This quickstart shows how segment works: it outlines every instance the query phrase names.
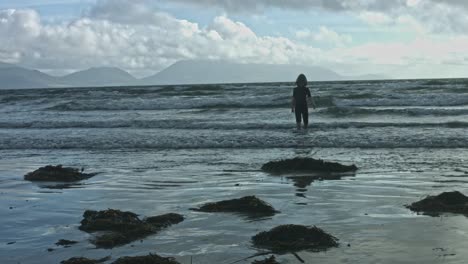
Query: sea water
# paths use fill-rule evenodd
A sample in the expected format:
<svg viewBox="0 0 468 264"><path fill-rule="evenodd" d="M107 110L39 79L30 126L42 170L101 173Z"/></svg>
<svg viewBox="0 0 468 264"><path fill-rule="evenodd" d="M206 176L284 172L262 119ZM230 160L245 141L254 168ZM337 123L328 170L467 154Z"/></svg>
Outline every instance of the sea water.
<svg viewBox="0 0 468 264"><path fill-rule="evenodd" d="M289 105L293 87L291 83L192 85L141 87L65 88L22 90L0 90L0 263L56 263L74 256L96 258L156 254L175 257L180 263L229 263L262 252L252 247L250 238L257 233L282 224L316 225L340 239L340 247L319 253L298 252L306 262L337 263L467 263L468 219L463 216L451 215L432 217L414 214L403 206L427 196L455 190L468 194L468 79L447 80L425 80L326 82L311 83L310 88L318 108L310 111L310 128L306 131L297 131ZM131 211L143 217L172 212L183 214L186 220L146 239L110 250L97 249L88 241L93 236L77 229L84 210L103 210L109 208ZM340 180L314 182L305 175L301 178L269 175L259 169L266 161L305 156L358 165L359 171ZM209 214L188 210L203 203L255 194L282 212L272 217L254 220L233 214ZM77 184L33 183L22 180L24 174L47 164L71 166L100 174ZM80 243L68 248L54 246L59 239L75 240ZM292 254L277 256L280 263L298 263Z"/></svg>

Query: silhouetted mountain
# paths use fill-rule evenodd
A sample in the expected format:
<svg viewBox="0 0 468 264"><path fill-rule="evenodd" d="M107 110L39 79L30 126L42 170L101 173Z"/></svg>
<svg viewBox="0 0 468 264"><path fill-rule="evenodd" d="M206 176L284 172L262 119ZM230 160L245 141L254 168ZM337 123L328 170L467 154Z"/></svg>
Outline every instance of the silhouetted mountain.
<svg viewBox="0 0 468 264"><path fill-rule="evenodd" d="M330 70L321 67L311 66L289 65L251 64L244 64L221 61L191 60L186 61L180 61L174 64L162 71L154 75L141 80L141 84L191 84L214 83L243 83L266 82L278 82L293 81L299 73L304 73L311 80L319 81L334 80L342 80L346 78Z"/></svg>
<svg viewBox="0 0 468 264"><path fill-rule="evenodd" d="M386 79L386 77L377 75L371 75L348 77L342 76L330 70L321 67L311 66L289 65L249 64L242 64L223 61L191 60L178 62L152 76L138 80L127 72L118 68L108 67L91 68L87 70L77 72L61 77L51 76L36 70L32 70L5 63L0 63L0 89L35 88L62 87L88 87L138 85L181 84L227 83L281 82L293 82L299 73L304 73L312 81L347 80L359 80Z"/></svg>
<svg viewBox="0 0 468 264"><path fill-rule="evenodd" d="M0 89L32 88L37 88L52 87L59 86L59 82L58 78L48 75L37 70L32 70L5 63L0 63Z"/></svg>
<svg viewBox="0 0 468 264"><path fill-rule="evenodd" d="M6 63L0 62L0 89L38 88L63 87L86 87L93 86L97 87L102 86L110 86L114 85L118 86L123 85L129 85L136 84L137 79L125 71L118 68L105 67L97 68L93 68L86 70L77 72L61 77L50 76L37 70L33 70Z"/></svg>
<svg viewBox="0 0 468 264"><path fill-rule="evenodd" d="M127 72L118 68L112 67L99 67L97 68L91 68L86 70L73 73L65 76L61 78L61 81L67 85L72 86L78 86L82 87L87 86L110 86L114 85L119 86L134 84L138 80Z"/></svg>
<svg viewBox="0 0 468 264"><path fill-rule="evenodd" d="M347 81L348 80L381 80L392 79L387 76L376 74L366 74L368 75L350 76L345 77Z"/></svg>

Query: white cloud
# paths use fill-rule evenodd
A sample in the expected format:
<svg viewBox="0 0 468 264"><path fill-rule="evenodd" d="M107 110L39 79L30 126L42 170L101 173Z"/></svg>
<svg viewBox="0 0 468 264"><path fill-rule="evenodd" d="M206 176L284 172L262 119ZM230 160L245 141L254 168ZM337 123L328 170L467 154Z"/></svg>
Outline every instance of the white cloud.
<svg viewBox="0 0 468 264"><path fill-rule="evenodd" d="M225 16L217 16L207 28L201 28L198 24L176 18L166 13L144 8L142 1L120 0L116 1L102 1L85 16L65 24L43 24L37 12L33 10L6 10L0 12L0 30L3 40L0 44L1 57L5 61L16 62L29 67L62 71L105 65L117 66L133 72L153 70L157 71L178 60L200 58L224 59L245 62L268 63L315 62L317 50L310 46L302 45L281 37L259 36L243 23L234 21Z"/></svg>
<svg viewBox="0 0 468 264"><path fill-rule="evenodd" d="M345 34L340 34L335 31L324 26L321 26L317 32L312 32L311 30L307 29L300 30L295 32L297 38L301 40L308 41L315 43L319 43L327 45L331 47L341 47L351 43L352 41L352 36Z"/></svg>
<svg viewBox="0 0 468 264"><path fill-rule="evenodd" d="M388 10L372 10L368 9L356 10L352 10L361 20L372 26L392 26L409 27L419 33L446 34L466 34L468 27L468 16L465 15L468 10L468 4L462 5L461 1L441 1L431 0L427 1L417 0L406 0L406 4L393 6L393 8Z"/></svg>
<svg viewBox="0 0 468 264"><path fill-rule="evenodd" d="M468 10L468 1L464 0L353 0L254 0L256 1L247 0L171 0L171 3L178 3L189 4L203 8L217 8L227 12L237 12L254 14L265 13L272 9L281 9L306 11L309 10L326 10L330 12L344 12L355 15L370 25L385 25L395 23L400 16L410 16L420 24L425 25L425 29L437 33L463 33L468 31L468 16L465 15Z"/></svg>
<svg viewBox="0 0 468 264"><path fill-rule="evenodd" d="M422 23L436 12L440 12L441 21L445 21L453 10L446 5L434 5L423 13L402 13L397 15L374 12L367 21L375 23L386 23L386 26L416 34L413 38L405 41L397 40L384 42L374 41L359 45L351 35L341 34L325 26L321 27L316 31L304 30L297 31L295 40L279 36L261 36L244 23L236 21L225 15L215 17L209 25L205 27L197 24L148 7L145 0L113 0L99 2L81 17L67 23L52 24L41 21L40 15L34 10L25 9L0 11L0 60L19 63L26 66L54 71L76 70L96 66L116 66L140 75L153 73L179 60L186 59L224 59L238 62L259 63L320 65L340 68L342 74L382 73L392 72L395 77L406 76L405 68L411 68L413 73L417 73L419 68L420 77L435 77L426 72L428 68L433 69L435 73L443 67L449 69L453 65L459 65L458 72L462 73L463 66L467 70L468 46L468 36L461 34L442 35L430 33L429 28L436 29L440 22L429 24ZM408 1L404 3L412 8L426 8L426 2ZM339 2L351 6L353 1ZM459 17L462 22L468 18ZM327 48L317 48L318 44ZM375 0L367 2L376 4Z"/></svg>
<svg viewBox="0 0 468 264"><path fill-rule="evenodd" d="M258 12L270 8L280 8L301 10L315 8L320 8L335 11L358 10L368 9L371 10L388 10L402 5L406 5L406 1L402 0L383 1L381 0L258 0L254 1L248 0L171 0L174 2L178 2L187 3L200 6L218 7L227 11L244 12Z"/></svg>
<svg viewBox="0 0 468 264"><path fill-rule="evenodd" d="M392 22L392 18L389 16L385 14L380 12L364 11L358 15L359 18L365 22L371 25L377 26L380 25L384 25L388 24Z"/></svg>

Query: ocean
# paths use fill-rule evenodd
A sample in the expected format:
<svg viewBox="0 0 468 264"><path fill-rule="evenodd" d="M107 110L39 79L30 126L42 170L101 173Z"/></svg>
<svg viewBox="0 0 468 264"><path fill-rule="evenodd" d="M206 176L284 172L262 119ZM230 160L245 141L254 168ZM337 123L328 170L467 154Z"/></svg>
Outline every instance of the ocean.
<svg viewBox="0 0 468 264"><path fill-rule="evenodd" d="M0 263L56 263L75 256L95 258L143 255L150 253L174 257L181 263L230 263L258 253L249 240L253 235L282 224L316 225L340 239L340 247L323 252L298 252L307 263L465 263L468 258L468 218L457 215L430 217L413 213L403 206L427 196L455 190L468 194L468 80L464 79L313 82L308 85L319 108L310 111L310 129L296 131L294 117L290 110L293 83L276 83L87 88L65 88L0 91ZM85 209L104 210L109 208L131 211L144 217L172 212L184 215L186 220L144 240L109 250L95 248L89 241L92 236L77 229ZM306 175L295 177L271 175L259 169L265 162L298 156L306 156L359 166L356 174L333 181L313 181ZM274 216L253 221L239 215L202 213L188 210L203 203L255 195L282 212ZM47 164L70 166L98 173L95 177L75 184L33 183L22 180L25 174ZM54 245L60 238L79 241L68 249ZM294 255L286 254L276 258L282 263L298 263Z"/></svg>

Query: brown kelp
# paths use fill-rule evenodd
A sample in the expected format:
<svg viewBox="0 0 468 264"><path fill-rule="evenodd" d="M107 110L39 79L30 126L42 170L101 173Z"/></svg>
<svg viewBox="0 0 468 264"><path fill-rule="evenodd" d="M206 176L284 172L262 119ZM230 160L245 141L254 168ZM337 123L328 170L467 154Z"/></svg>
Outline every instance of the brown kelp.
<svg viewBox="0 0 468 264"><path fill-rule="evenodd" d="M329 248L338 246L338 239L315 226L311 227L299 225L281 225L270 230L259 233L252 238L253 246L270 250L275 253L281 253L294 252L304 250L319 251L326 250Z"/></svg>
<svg viewBox="0 0 468 264"><path fill-rule="evenodd" d="M89 210L85 211L83 215L84 219L81 221L80 230L91 233L92 232L103 231L90 242L99 247L108 248L112 248L116 246L123 245L156 233L162 229L174 224L181 223L184 219L182 215L174 214L169 214L151 217L141 221L135 213L129 212L124 212L119 210L110 209L102 211L93 211Z"/></svg>
<svg viewBox="0 0 468 264"><path fill-rule="evenodd" d="M450 213L463 214L468 216L468 197L457 191L451 192L445 192L440 194L436 196L429 196L419 201L406 206L408 208L411 210L419 213L420 212L427 215L436 216L442 213Z"/></svg>
<svg viewBox="0 0 468 264"><path fill-rule="evenodd" d="M42 167L32 172L27 173L24 177L25 180L32 181L50 181L69 182L80 181L91 177L97 174L94 173L90 174L83 173L83 170L79 170L74 168L62 167L62 165L53 166L49 165L48 166Z"/></svg>
<svg viewBox="0 0 468 264"><path fill-rule="evenodd" d="M250 216L269 216L273 215L278 212L271 205L260 199L254 196L247 196L237 199L225 200L217 202L207 203L197 208L192 209L192 210L204 212L231 212L244 214Z"/></svg>
<svg viewBox="0 0 468 264"><path fill-rule="evenodd" d="M270 256L270 257L263 260L256 260L251 263L253 264L279 264L279 262L277 262L275 256L271 255L273 256Z"/></svg>
<svg viewBox="0 0 468 264"><path fill-rule="evenodd" d="M324 161L319 159L307 158L295 157L297 158L275 161L271 161L263 165L261 169L266 172L275 173L301 172L355 172L358 168L354 165L343 165L339 163L331 162Z"/></svg>
<svg viewBox="0 0 468 264"><path fill-rule="evenodd" d="M155 254L150 254L146 256L125 257L122 257L113 262L112 264L181 264L178 262L173 258L165 258Z"/></svg>

